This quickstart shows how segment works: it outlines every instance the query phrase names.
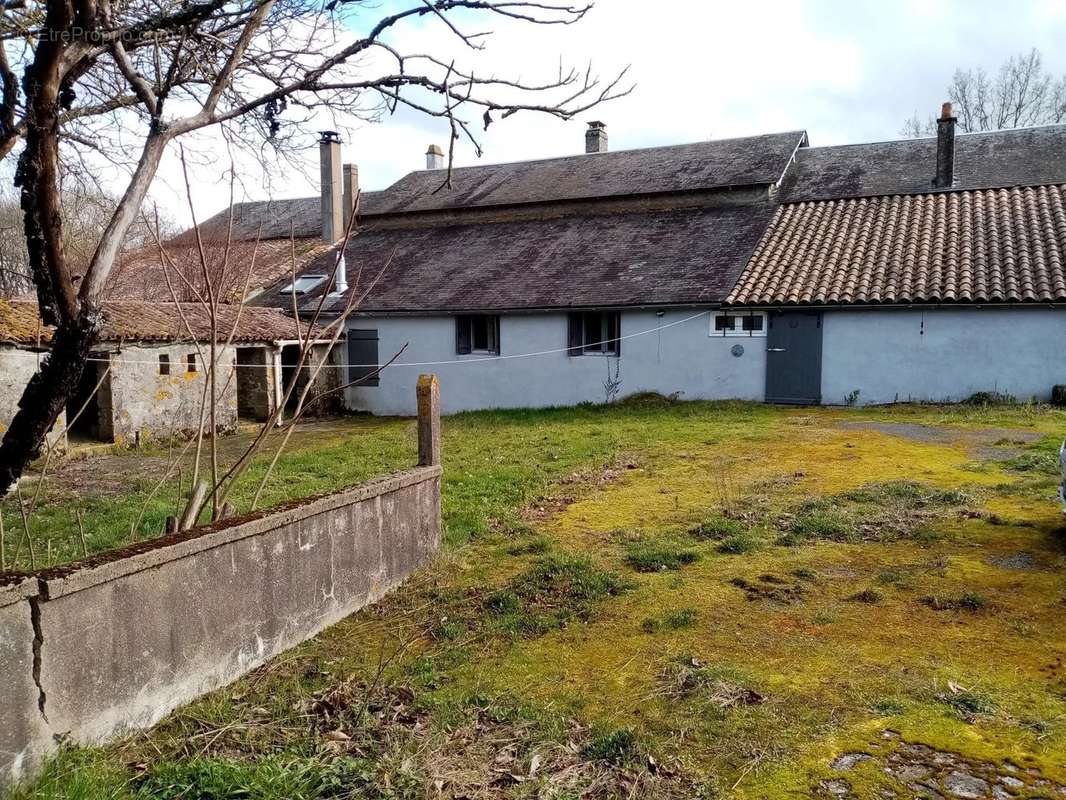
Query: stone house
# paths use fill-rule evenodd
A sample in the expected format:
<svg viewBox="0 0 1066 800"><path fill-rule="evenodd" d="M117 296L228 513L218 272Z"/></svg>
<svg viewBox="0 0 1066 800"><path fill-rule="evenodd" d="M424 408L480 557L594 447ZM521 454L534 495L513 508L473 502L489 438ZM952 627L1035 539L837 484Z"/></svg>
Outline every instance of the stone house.
<svg viewBox="0 0 1066 800"><path fill-rule="evenodd" d="M201 304L107 302L104 307L106 322L79 387L52 434L77 440L135 445L147 439L187 436L198 429L205 392L211 326L206 309ZM217 327L219 372L216 376L218 429L225 432L235 429L239 420L262 421L276 408L296 367L302 334L294 319L273 309L220 305ZM0 430L4 429L14 415L22 391L47 352L52 331L42 324L34 302L0 300ZM328 357L328 332L319 327L314 330L313 362ZM335 367L320 372L318 389L337 385L338 376ZM310 371L306 368L296 382L305 381Z"/></svg>
<svg viewBox="0 0 1066 800"><path fill-rule="evenodd" d="M353 292L362 300L347 324L346 378L361 381L344 392L347 408L378 413L412 414L412 390L419 370L439 374L445 410L574 404L649 391L691 399L740 399L792 403L878 403L909 400L956 401L981 391L1047 399L1054 384L1066 383L1066 171L1066 125L955 136L955 120L946 108L936 138L813 148L802 131L616 152L609 151L603 123L590 123L582 156L456 168L449 179L437 147L428 152L426 169L411 173L384 190L361 195L358 235L347 244L335 282L336 249L314 253L301 263L296 283L285 276L253 301L284 308L296 293L301 307L339 312ZM320 145L323 185L317 198L292 201L294 229L335 242L357 195L358 171L343 165L336 136L325 135ZM241 210L248 228L260 213L252 203ZM379 376L373 369L403 351Z"/></svg>

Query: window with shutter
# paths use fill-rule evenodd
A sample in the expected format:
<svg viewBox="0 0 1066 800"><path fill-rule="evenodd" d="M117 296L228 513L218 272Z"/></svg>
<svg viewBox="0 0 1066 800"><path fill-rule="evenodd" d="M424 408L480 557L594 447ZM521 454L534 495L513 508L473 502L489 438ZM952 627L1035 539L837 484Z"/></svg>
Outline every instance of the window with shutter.
<svg viewBox="0 0 1066 800"><path fill-rule="evenodd" d="M500 319L498 315L478 315L460 315L456 317L456 338L458 354L482 353L489 354L500 354Z"/></svg>
<svg viewBox="0 0 1066 800"><path fill-rule="evenodd" d="M616 356L620 355L620 312L584 312L569 314L569 331L568 356L588 355L601 355Z"/></svg>
<svg viewBox="0 0 1066 800"><path fill-rule="evenodd" d="M379 363L378 341L378 331L374 329L349 329L347 333L348 351L348 378L350 382L359 381L359 386L379 386L379 381L378 367Z"/></svg>

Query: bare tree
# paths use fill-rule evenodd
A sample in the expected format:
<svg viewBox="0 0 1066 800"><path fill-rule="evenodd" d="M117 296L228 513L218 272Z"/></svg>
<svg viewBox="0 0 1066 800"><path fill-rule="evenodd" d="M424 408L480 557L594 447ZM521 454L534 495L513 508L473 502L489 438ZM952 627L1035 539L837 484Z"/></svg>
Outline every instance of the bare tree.
<svg viewBox="0 0 1066 800"><path fill-rule="evenodd" d="M106 225L117 205L117 200L91 183L87 185L71 177L64 181L61 203L66 224L63 229L64 247L74 271L80 274L89 262L96 247L100 232ZM24 233L23 214L17 196L0 191L0 298L32 293L34 287ZM146 224L136 222L126 236L122 255L131 254L146 246L150 240ZM162 224L164 231L173 232L173 225L165 219Z"/></svg>
<svg viewBox="0 0 1066 800"><path fill-rule="evenodd" d="M76 385L102 324L101 302L111 271L167 148L182 137L209 128L219 128L230 144L259 154L265 146L281 157L290 152L300 123L319 111L370 116L405 107L446 120L453 132L450 153L460 135L477 144L476 126L465 114L474 110L482 127L520 111L534 111L565 119L626 91L619 88L622 75L602 84L589 71L560 71L542 83L475 74L444 54L407 53L387 37L402 23L430 16L446 26L460 48L480 49L487 32L463 30L468 19L508 19L539 25L570 25L582 19L590 8L524 0L422 0L363 25L374 4L357 0L204 0L194 3L171 0L14 0L4 3L0 40L0 158L18 153L15 183L20 191L29 266L44 321L56 327L50 354L23 394L19 409L0 443L0 496L5 496L33 458ZM65 244L60 184L63 167L100 161L129 166L129 179L84 269L75 269Z"/></svg>
<svg viewBox="0 0 1066 800"><path fill-rule="evenodd" d="M1042 55L1035 47L1029 53L1012 56L1002 65L994 79L982 67L956 70L947 91L962 132L973 132L1008 129L1066 122L1066 74L1056 80L1044 70ZM912 137L936 135L935 117L922 118L916 113L905 122L901 134Z"/></svg>

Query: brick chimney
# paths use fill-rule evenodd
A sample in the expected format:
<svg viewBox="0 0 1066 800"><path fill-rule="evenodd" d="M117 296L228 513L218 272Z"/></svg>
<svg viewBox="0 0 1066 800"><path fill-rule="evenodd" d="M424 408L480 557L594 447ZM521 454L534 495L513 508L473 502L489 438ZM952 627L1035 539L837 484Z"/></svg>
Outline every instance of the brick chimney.
<svg viewBox="0 0 1066 800"><path fill-rule="evenodd" d="M445 161L444 154L441 148L435 144L430 144L426 153L426 170L436 170L445 168Z"/></svg>
<svg viewBox="0 0 1066 800"><path fill-rule="evenodd" d="M945 102L942 107L941 115L937 122L937 155L936 174L932 185L937 188L949 188L953 186L954 178L955 150L955 134L957 119L953 114L951 102Z"/></svg>
<svg viewBox="0 0 1066 800"><path fill-rule="evenodd" d="M343 210L343 189L340 138L336 131L322 131L320 137L321 232L323 242L332 244L342 238L344 229Z"/></svg>
<svg viewBox="0 0 1066 800"><path fill-rule="evenodd" d="M590 121L585 134L585 151L587 154L594 153L602 153L608 151L608 140L605 123L598 121Z"/></svg>

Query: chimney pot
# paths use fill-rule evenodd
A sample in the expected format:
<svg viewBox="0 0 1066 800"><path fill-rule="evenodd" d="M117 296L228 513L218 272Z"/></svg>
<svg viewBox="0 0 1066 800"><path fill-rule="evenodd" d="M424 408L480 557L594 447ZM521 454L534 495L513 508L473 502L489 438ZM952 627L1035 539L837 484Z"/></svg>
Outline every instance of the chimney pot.
<svg viewBox="0 0 1066 800"><path fill-rule="evenodd" d="M332 244L342 237L344 228L343 211L343 187L340 138L335 131L322 131L319 138L320 165L321 229L322 241Z"/></svg>
<svg viewBox="0 0 1066 800"><path fill-rule="evenodd" d="M608 140L605 123L598 121L589 121L585 136L585 151L587 154L594 153L602 153L608 151Z"/></svg>
<svg viewBox="0 0 1066 800"><path fill-rule="evenodd" d="M942 107L941 117L937 121L937 153L936 172L933 182L934 188L951 188L954 183L955 145L955 135L957 119L953 114L951 102L945 102Z"/></svg>
<svg viewBox="0 0 1066 800"><path fill-rule="evenodd" d="M445 166L445 162L443 150L437 144L430 144L426 153L426 170L432 170L443 169Z"/></svg>

